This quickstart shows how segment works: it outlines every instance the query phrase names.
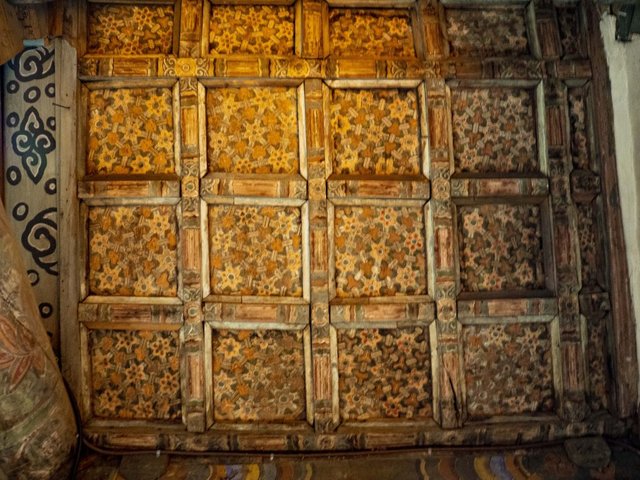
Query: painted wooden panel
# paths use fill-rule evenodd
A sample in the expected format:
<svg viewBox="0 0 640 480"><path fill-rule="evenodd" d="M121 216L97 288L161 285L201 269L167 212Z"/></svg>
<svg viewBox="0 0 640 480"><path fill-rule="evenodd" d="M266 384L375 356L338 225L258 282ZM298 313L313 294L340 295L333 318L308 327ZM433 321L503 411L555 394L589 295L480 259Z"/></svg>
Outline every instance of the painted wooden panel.
<svg viewBox="0 0 640 480"><path fill-rule="evenodd" d="M487 204L475 206L459 206L457 214L459 241L460 284L464 292L482 292L515 289L542 289L545 285L541 214L541 207L534 205Z"/></svg>
<svg viewBox="0 0 640 480"><path fill-rule="evenodd" d="M301 209L297 207L263 206L247 205L243 206L211 205L209 209L208 218L210 243L209 248L209 255L211 291L215 295L241 295L301 297L303 293L302 216Z"/></svg>
<svg viewBox="0 0 640 480"><path fill-rule="evenodd" d="M538 170L535 106L535 96L532 90L516 88L467 88L461 89L453 88L451 92L452 101L454 160L457 172L490 173L529 173Z"/></svg>
<svg viewBox="0 0 640 480"><path fill-rule="evenodd" d="M243 174L256 173L298 173L300 166L298 130L297 89L293 87L241 87L237 88L211 88L207 90L207 122L209 171Z"/></svg>
<svg viewBox="0 0 640 480"><path fill-rule="evenodd" d="M511 324L477 325L465 325L462 330L462 341L464 352L465 384L468 413L473 418L534 413L552 413L555 407L554 398L552 347L551 333L549 325L544 323L515 323Z"/></svg>
<svg viewBox="0 0 640 480"><path fill-rule="evenodd" d="M213 404L214 418L216 422L292 422L306 419L306 400L304 362L304 335L302 330L212 330Z"/></svg>
<svg viewBox="0 0 640 480"><path fill-rule="evenodd" d="M294 8L290 6L272 5L212 5L209 23L209 53L215 55L239 54L250 55L294 55Z"/></svg>
<svg viewBox="0 0 640 480"><path fill-rule="evenodd" d="M592 161L592 152L591 137L588 130L588 97L584 88L568 88L567 96L569 107L569 125L571 142L570 145L571 154L575 168L590 170Z"/></svg>
<svg viewBox="0 0 640 480"><path fill-rule="evenodd" d="M175 206L95 206L88 209L88 252L89 258L88 279L89 291L95 295L140 296L146 297L161 296L175 296L177 292L177 218Z"/></svg>
<svg viewBox="0 0 640 480"><path fill-rule="evenodd" d="M3 66L2 95L2 136L3 140L2 157L3 163L2 200L14 233L19 241L22 257L31 286L35 294L40 318L51 337L54 351L59 352L59 300L58 283L59 277L58 196L59 182L56 152L59 147L56 121L55 102L56 93L54 52L52 48L39 47L26 49Z"/></svg>
<svg viewBox="0 0 640 480"><path fill-rule="evenodd" d="M419 97L416 89L333 89L331 93L330 118L333 152L333 172L339 174L412 174L416 175L421 173L421 161L419 117Z"/></svg>
<svg viewBox="0 0 640 480"><path fill-rule="evenodd" d="M513 56L526 55L529 51L524 8L518 7L510 8L482 9L472 9L450 8L445 9L446 30L450 43L452 56Z"/></svg>
<svg viewBox="0 0 640 480"><path fill-rule="evenodd" d="M602 275L602 264L601 249L598 243L598 227L595 208L590 204L586 203L577 205L578 237L580 249L581 283L583 288L587 287L597 287L605 284Z"/></svg>
<svg viewBox="0 0 640 480"><path fill-rule="evenodd" d="M426 294L426 286L425 221L422 209L403 206L335 206L333 247L335 251L335 290L338 297L349 298Z"/></svg>
<svg viewBox="0 0 640 480"><path fill-rule="evenodd" d="M337 333L340 410L341 419L346 422L388 419L426 419L432 416L432 394L429 338L427 327L417 326L412 328L392 329L338 329Z"/></svg>
<svg viewBox="0 0 640 480"><path fill-rule="evenodd" d="M170 438L191 449L206 444L220 450L249 448L300 449L367 448L457 441L472 442L516 436L500 422L519 420L527 429L526 418L578 422L576 428L599 428L583 421L586 403L597 411L607 407L606 353L601 340L610 311L602 258L600 180L592 142L589 76L595 74L583 54L584 34L581 6L515 3L479 8L448 2L339 3L310 0L270 2L187 0L170 5L180 26L161 52L157 37L140 47L145 30L109 48L89 21L89 55L80 60L88 120L80 119L80 137L90 157L107 152L77 185L86 227L86 279L81 291L90 295L80 308L85 346L121 331L133 337L148 331L176 339L180 389L174 414L143 409L141 420L181 420L187 432L163 435L154 432L134 441L147 445ZM155 227L138 218L142 208L158 211L181 247L149 253L142 230ZM101 241L119 243L114 255L103 251L93 275L99 278L104 265L134 272L108 290L91 284L93 253ZM141 119L135 113L151 96L159 99L165 141L153 141L153 153L145 152L150 106ZM127 212L129 226L99 230L109 211ZM96 428L109 428L125 417L104 403ZM161 262L175 274L169 282L158 283L156 269L144 271L146 261ZM133 11L125 5L88 5L89 12ZM163 303L182 312L172 320L157 313ZM128 95L120 110L100 97ZM123 245L144 260L133 267ZM141 410L136 395L123 408ZM141 6L157 12L166 7L147 2ZM142 291L142 283L152 282L150 295Z"/></svg>
<svg viewBox="0 0 640 480"><path fill-rule="evenodd" d="M338 56L398 57L416 57L410 15L408 10L331 8L329 12L329 32L332 54Z"/></svg>
<svg viewBox="0 0 640 480"><path fill-rule="evenodd" d="M88 149L86 170L90 174L166 174L175 172L174 140L173 99L171 88L119 88L117 89L98 89L89 91L88 110Z"/></svg>
<svg viewBox="0 0 640 480"><path fill-rule="evenodd" d="M93 415L100 418L178 421L181 417L180 364L180 351L179 332L175 330L90 329L87 334L91 377L91 405Z"/></svg>
<svg viewBox="0 0 640 480"><path fill-rule="evenodd" d="M607 345L603 340L607 338L606 325L609 319L606 317L595 316L586 320L585 325L587 333L586 350L586 366L588 370L588 376L587 401L590 408L594 411L600 411L608 408L610 403L608 399L608 393L610 390L610 372L607 371L608 360Z"/></svg>
<svg viewBox="0 0 640 480"><path fill-rule="evenodd" d="M140 55L157 54L169 54L172 50L174 21L174 5L145 5L103 4L90 2L88 6L87 19L87 49L89 53L100 54Z"/></svg>

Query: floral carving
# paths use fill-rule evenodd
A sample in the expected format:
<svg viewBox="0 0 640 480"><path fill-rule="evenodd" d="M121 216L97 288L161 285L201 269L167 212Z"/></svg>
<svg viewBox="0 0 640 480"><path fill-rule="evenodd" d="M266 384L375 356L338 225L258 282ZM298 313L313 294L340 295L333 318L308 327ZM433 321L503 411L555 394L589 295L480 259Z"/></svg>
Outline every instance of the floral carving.
<svg viewBox="0 0 640 480"><path fill-rule="evenodd" d="M216 330L213 336L213 366L214 416L217 421L265 421L304 420L306 413L304 366L304 348L302 331L262 330L255 331L243 330Z"/></svg>
<svg viewBox="0 0 640 480"><path fill-rule="evenodd" d="M491 172L508 173L517 173L534 172L538 169L536 137L536 123L534 115L534 99L532 90L505 88L465 88L452 90L453 133L454 155L456 171L461 172L487 173Z"/></svg>
<svg viewBox="0 0 640 480"><path fill-rule="evenodd" d="M365 297L407 295L417 295L426 293L426 266L423 213L420 208L398 207L367 207L336 207L334 224L335 270L336 293L340 297Z"/></svg>
<svg viewBox="0 0 640 480"><path fill-rule="evenodd" d="M334 172L340 174L417 174L421 172L420 157L417 92L413 90L385 89L365 89L361 90L343 89L334 89L332 93L332 103L330 109L333 144L333 164Z"/></svg>
<svg viewBox="0 0 640 480"><path fill-rule="evenodd" d="M463 334L465 381L467 394L467 407L470 415L476 419L486 416L544 412L553 412L554 404L553 375L551 353L551 341L548 325L539 323L530 324L486 325L471 325L463 327Z"/></svg>
<svg viewBox="0 0 640 480"><path fill-rule="evenodd" d="M249 88L221 88L209 89L207 93L207 118L209 170L214 172L249 173L296 173L299 169L297 103L297 93L295 88L268 87L253 87Z"/></svg>
<svg viewBox="0 0 640 480"><path fill-rule="evenodd" d="M428 333L422 326L409 329L354 329L338 331L338 359L340 411L343 420L361 421L373 419L396 418L413 418L430 417L432 413L432 394L430 372L430 353L428 343Z"/></svg>
<svg viewBox="0 0 640 480"><path fill-rule="evenodd" d="M175 208L170 206L136 206L132 207L93 207L89 209L89 289L92 294L99 295L147 296L175 296L177 292L177 222Z"/></svg>
<svg viewBox="0 0 640 480"><path fill-rule="evenodd" d="M219 55L234 54L280 55L294 55L294 18L293 7L287 6L255 5L213 5L209 27L210 53Z"/></svg>
<svg viewBox="0 0 640 480"><path fill-rule="evenodd" d="M181 415L179 335L177 331L127 330L91 330L89 334L92 382L92 401L93 413L99 417L130 419L147 419L178 420Z"/></svg>
<svg viewBox="0 0 640 480"><path fill-rule="evenodd" d="M453 55L484 56L503 56L522 55L528 53L528 45L525 21L525 13L523 8L503 8L499 9L446 9L446 27Z"/></svg>
<svg viewBox="0 0 640 480"><path fill-rule="evenodd" d="M174 10L173 5L153 5L143 6L88 3L87 29L88 33L88 52L98 54L135 55L148 54L167 54L171 53L173 38Z"/></svg>
<svg viewBox="0 0 640 480"><path fill-rule="evenodd" d="M415 57L411 20L408 10L386 10L336 8L330 10L329 19L329 31L332 53L339 56L358 56Z"/></svg>
<svg viewBox="0 0 640 480"><path fill-rule="evenodd" d="M302 253L301 210L296 207L281 207L229 206L217 205L209 207L210 263L210 280L212 293L226 295L289 296L302 297Z"/></svg>
<svg viewBox="0 0 640 480"><path fill-rule="evenodd" d="M544 287L543 259L540 208L533 205L519 205L491 204L476 206L462 206L458 208L458 226L460 246L460 282L464 291L476 292L512 289L539 289Z"/></svg>
<svg viewBox="0 0 640 480"><path fill-rule="evenodd" d="M170 89L164 88L127 88L118 90L106 89L93 90L89 94L87 174L163 174L175 172L172 97Z"/></svg>

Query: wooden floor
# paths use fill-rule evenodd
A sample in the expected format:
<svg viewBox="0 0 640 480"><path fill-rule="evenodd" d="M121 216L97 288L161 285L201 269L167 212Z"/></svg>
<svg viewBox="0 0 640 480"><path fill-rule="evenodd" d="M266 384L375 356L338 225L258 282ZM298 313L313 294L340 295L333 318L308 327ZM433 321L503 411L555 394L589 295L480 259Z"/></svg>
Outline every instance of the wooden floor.
<svg viewBox="0 0 640 480"><path fill-rule="evenodd" d="M604 468L586 468L577 466L570 461L563 447L557 446L527 450L497 451L452 451L362 454L352 456L314 457L261 456L257 457L167 456L144 455L112 456L89 453L82 458L77 479L83 480L153 480L158 478L168 480L235 480L346 479L363 480L448 479L545 479L636 479L640 477L640 456L637 451L612 444L611 462Z"/></svg>

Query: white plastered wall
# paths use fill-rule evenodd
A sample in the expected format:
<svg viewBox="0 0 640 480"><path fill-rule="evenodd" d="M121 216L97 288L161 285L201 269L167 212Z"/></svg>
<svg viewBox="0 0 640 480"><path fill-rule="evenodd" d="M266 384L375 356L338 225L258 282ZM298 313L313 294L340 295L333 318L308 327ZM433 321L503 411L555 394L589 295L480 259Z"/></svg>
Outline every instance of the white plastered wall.
<svg viewBox="0 0 640 480"><path fill-rule="evenodd" d="M614 131L621 206L633 304L636 321L636 344L640 346L640 282L640 35L634 35L631 42L619 42L615 40L615 17L607 14L601 19L601 26L611 82L614 122ZM640 364L640 347L637 355Z"/></svg>

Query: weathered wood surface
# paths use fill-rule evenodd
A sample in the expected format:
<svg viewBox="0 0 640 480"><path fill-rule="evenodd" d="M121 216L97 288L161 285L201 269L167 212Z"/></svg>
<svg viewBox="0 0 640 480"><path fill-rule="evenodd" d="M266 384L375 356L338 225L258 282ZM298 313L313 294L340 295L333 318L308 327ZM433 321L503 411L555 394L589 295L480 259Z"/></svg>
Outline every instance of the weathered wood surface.
<svg viewBox="0 0 640 480"><path fill-rule="evenodd" d="M95 440L104 445L155 446L161 441L177 449L334 449L537 440L624 429L625 425L593 416L610 408L605 342L610 317L620 336L624 292L606 277L605 220L615 207L608 195L613 181L596 153L594 138L609 132L593 118L591 103L602 102L597 75L584 46L597 27L585 30L583 4L552 6L518 2L472 10L447 2L388 2L374 7L357 0L346 5L314 0L257 5L247 1L219 2L150 3L148 13L163 30L141 24L134 34L116 35L112 24L135 25L142 14L131 5L93 3L79 10L80 79L78 196L84 232L79 249L80 306L102 312L99 320L81 320L83 414ZM115 372L137 367L145 379L163 387L149 392L139 380L107 380L113 392L136 391L129 401L106 400L104 384L90 382L109 342L127 339L143 347L142 361L128 354L106 359ZM633 394L630 376L621 375L617 393L621 416L627 416ZM163 381L154 370L164 343L179 360ZM131 125L118 140L103 134L101 124L119 126L124 112ZM140 309L147 303L159 309L182 306L182 316L149 316ZM148 247L127 243L129 219L134 219ZM168 125L173 138L144 141L158 123ZM131 260L131 251L162 270L156 277ZM117 148L123 165L112 164L110 152ZM110 304L119 320L104 320ZM136 98L154 107L137 109Z"/></svg>

